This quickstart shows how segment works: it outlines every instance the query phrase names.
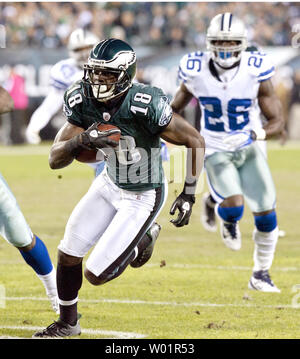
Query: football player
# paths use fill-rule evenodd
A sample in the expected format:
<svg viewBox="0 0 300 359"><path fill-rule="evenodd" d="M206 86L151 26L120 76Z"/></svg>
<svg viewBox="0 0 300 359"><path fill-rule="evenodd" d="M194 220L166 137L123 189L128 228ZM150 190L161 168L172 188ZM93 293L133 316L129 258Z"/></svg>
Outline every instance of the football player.
<svg viewBox="0 0 300 359"><path fill-rule="evenodd" d="M67 88L72 84L83 77L83 65L86 61L89 55L91 48L100 40L92 33L80 28L73 31L70 35L68 43L69 58L60 61L52 67L50 76L51 82L51 86L48 94L40 106L36 109L31 118L25 133L27 141L32 144L37 144L41 142L41 139L39 135L40 131L44 128L55 114L62 108L63 102L63 95Z"/></svg>
<svg viewBox="0 0 300 359"><path fill-rule="evenodd" d="M277 217L275 208L276 194L271 174L265 157L258 145L258 141L266 140L282 133L284 123L281 104L273 89L271 78L274 73L274 67L267 55L259 52L246 52L247 42L246 30L243 22L231 13L216 15L212 20L207 31L207 52L195 52L182 57L179 68L179 76L181 83L172 103L173 111L180 112L194 95L199 101L202 113L201 124L201 133L205 139L206 145L205 166L209 188L216 204L216 213L220 219L221 236L226 246L233 250L239 250L241 246L241 235L238 223L242 218L245 198L253 214L255 226L252 234L255 245L253 274L248 284L249 288L265 292L280 292L270 278L269 272L274 256L278 235ZM268 122L263 127L260 117L260 110Z"/></svg>
<svg viewBox="0 0 300 359"><path fill-rule="evenodd" d="M6 241L17 248L28 265L34 270L38 277L42 282L46 290L46 293L50 300L54 311L58 313L59 311L56 283L56 273L45 245L37 236L33 234L26 221L11 190L2 175L0 173L0 234ZM0 86L0 114L13 110L14 104L12 99L7 91Z"/></svg>
<svg viewBox="0 0 300 359"><path fill-rule="evenodd" d="M204 153L204 142L201 135L180 116L173 114L167 96L158 88L132 82L136 72L136 55L133 49L124 41L116 39L107 39L102 41L93 48L85 68L84 80L78 82L65 93L64 105L67 122L60 130L51 149L49 161L51 168L56 169L69 165L82 150L100 148L107 160L106 170L96 177L87 193L76 206L67 223L64 237L59 245L57 273L58 292L60 308L60 319L33 336L42 338L71 336L81 334L77 310L78 293L82 283L82 259L93 246L95 246L86 262L85 277L92 285L101 285L119 276L129 264L134 268L144 265L151 257L156 237L147 235L146 231L155 220L164 205L167 193L166 183L162 167L160 137L169 142L186 146L188 150L187 173L184 188L173 204L170 213L175 214L178 210L178 217L171 222L178 228L188 224L195 198L195 187L202 168ZM116 125L121 131L121 138L119 142L115 142L98 130L98 122Z"/></svg>

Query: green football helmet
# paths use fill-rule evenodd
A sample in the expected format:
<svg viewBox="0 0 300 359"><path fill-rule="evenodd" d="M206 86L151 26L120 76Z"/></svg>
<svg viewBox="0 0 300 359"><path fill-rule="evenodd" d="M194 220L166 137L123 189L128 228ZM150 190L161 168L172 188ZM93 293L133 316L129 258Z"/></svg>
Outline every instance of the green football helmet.
<svg viewBox="0 0 300 359"><path fill-rule="evenodd" d="M91 51L87 62L84 66L84 74L83 81L86 87L85 90L85 95L88 97L93 97L102 102L105 102L119 96L128 90L131 86L136 73L136 54L132 48L124 41L117 39L106 39L95 45Z"/></svg>

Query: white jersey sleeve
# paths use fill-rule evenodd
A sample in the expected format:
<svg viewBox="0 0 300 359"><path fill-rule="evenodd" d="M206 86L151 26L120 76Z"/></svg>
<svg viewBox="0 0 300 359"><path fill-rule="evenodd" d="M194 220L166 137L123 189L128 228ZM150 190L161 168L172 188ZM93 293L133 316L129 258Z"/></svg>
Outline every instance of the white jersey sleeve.
<svg viewBox="0 0 300 359"><path fill-rule="evenodd" d="M52 67L50 74L50 83L51 87L46 97L40 106L36 109L31 118L26 130L26 138L29 143L39 143L41 139L38 135L41 129L45 127L54 115L62 108L63 102L63 95L70 85L82 78L83 74L83 70L76 66L74 59L61 60Z"/></svg>
<svg viewBox="0 0 300 359"><path fill-rule="evenodd" d="M80 79L83 75L83 71L75 65L75 63L73 59L68 59L60 61L53 66L50 73L50 85L54 87L59 90L65 91L70 85Z"/></svg>
<svg viewBox="0 0 300 359"><path fill-rule="evenodd" d="M201 71L202 65L202 60L203 52L197 51L199 52L194 52L184 55L180 61L178 71L178 79L179 83L184 83L190 93L197 97L195 86L196 83L195 80L199 75Z"/></svg>
<svg viewBox="0 0 300 359"><path fill-rule="evenodd" d="M270 56L260 52L252 52L247 54L248 56L248 68L259 83L270 79L275 73L275 68L273 63L271 60Z"/></svg>

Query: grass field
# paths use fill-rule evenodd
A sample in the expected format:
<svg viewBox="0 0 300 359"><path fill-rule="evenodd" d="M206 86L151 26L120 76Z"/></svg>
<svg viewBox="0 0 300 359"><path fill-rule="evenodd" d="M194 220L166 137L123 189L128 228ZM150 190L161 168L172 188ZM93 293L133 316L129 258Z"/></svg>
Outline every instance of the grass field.
<svg viewBox="0 0 300 359"><path fill-rule="evenodd" d="M84 279L80 295L79 310L82 314L81 325L83 330L81 338L139 338L154 339L249 338L300 338L300 315L297 306L300 289L300 144L292 143L282 147L273 142L269 146L269 160L277 190L279 227L286 231L286 236L279 240L276 256L271 271L272 279L281 290L281 294L271 294L249 291L246 287L252 271L253 242L251 236L253 228L253 220L247 208L240 225L243 236L242 250L233 253L222 244L219 234L205 232L200 223L201 194L197 196L190 225L183 228L176 228L170 223L169 208L175 197L174 190L181 190L180 186L170 183L168 201L158 220L163 228L150 263L139 269L127 268L121 277L101 287L93 287ZM75 163L62 170L52 171L48 166L48 144L36 147L28 146L0 147L1 171L15 195L23 212L33 231L44 240L55 264L57 253L57 246L64 233L64 226L74 206L88 188L93 178L93 170L83 164ZM57 316L52 311L44 293L42 285L34 273L23 261L17 250L1 239L0 244L0 291L5 298L0 299L0 337L31 337L36 328L48 326Z"/></svg>

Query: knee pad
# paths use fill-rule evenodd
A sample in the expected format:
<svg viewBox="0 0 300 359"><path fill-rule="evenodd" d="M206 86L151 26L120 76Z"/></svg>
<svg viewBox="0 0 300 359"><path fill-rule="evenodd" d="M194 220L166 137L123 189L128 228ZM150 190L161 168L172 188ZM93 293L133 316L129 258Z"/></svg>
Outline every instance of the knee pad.
<svg viewBox="0 0 300 359"><path fill-rule="evenodd" d="M274 211L265 215L258 216L254 216L255 224L256 227L258 231L263 232L270 232L274 230L277 226L277 219L276 212Z"/></svg>
<svg viewBox="0 0 300 359"><path fill-rule="evenodd" d="M244 206L230 207L222 207L218 206L217 209L218 214L221 218L224 221L233 223L238 221L242 218L244 209Z"/></svg>

